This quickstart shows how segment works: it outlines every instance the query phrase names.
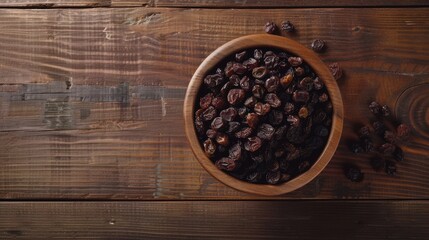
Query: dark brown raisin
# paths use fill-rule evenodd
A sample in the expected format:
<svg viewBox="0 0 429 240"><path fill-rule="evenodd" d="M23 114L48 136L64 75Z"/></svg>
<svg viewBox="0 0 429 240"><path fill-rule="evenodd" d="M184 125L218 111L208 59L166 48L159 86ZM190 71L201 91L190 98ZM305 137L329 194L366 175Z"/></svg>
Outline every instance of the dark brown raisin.
<svg viewBox="0 0 429 240"><path fill-rule="evenodd" d="M354 165L350 164L349 164L344 167L344 171L345 175L350 181L355 182L361 182L363 179L364 175L358 167Z"/></svg>
<svg viewBox="0 0 429 240"><path fill-rule="evenodd" d="M369 109L373 114L378 116L379 115L381 114L381 105L374 101L369 104Z"/></svg>
<svg viewBox="0 0 429 240"><path fill-rule="evenodd" d="M388 160L386 160L385 163L385 172L389 175L396 175L397 171L396 165L394 161Z"/></svg>
<svg viewBox="0 0 429 240"><path fill-rule="evenodd" d="M241 129L234 134L235 137L240 138L246 138L250 136L252 132L252 128L248 127L245 127Z"/></svg>
<svg viewBox="0 0 429 240"><path fill-rule="evenodd" d="M245 143L244 142L244 147L247 151L251 152L255 152L256 151L262 146L262 142L260 138L258 137L249 137Z"/></svg>
<svg viewBox="0 0 429 240"><path fill-rule="evenodd" d="M199 102L200 104L201 109L205 109L209 107L212 101L213 97L213 93L209 93L205 95L206 96L201 97Z"/></svg>
<svg viewBox="0 0 429 240"><path fill-rule="evenodd" d="M303 62L302 58L300 57L290 57L289 56L288 61L291 65L295 67L300 66Z"/></svg>
<svg viewBox="0 0 429 240"><path fill-rule="evenodd" d="M374 121L372 125L375 133L380 136L383 136L385 131L386 131L386 127L383 122L379 121Z"/></svg>
<svg viewBox="0 0 429 240"><path fill-rule="evenodd" d="M285 114L289 114L293 113L293 112L295 108L294 104L293 104L289 102L287 102L286 104L285 102L284 110Z"/></svg>
<svg viewBox="0 0 429 240"><path fill-rule="evenodd" d="M275 93L270 93L266 94L264 99L266 103L268 103L271 107L276 108L281 106L281 101Z"/></svg>
<svg viewBox="0 0 429 240"><path fill-rule="evenodd" d="M228 102L232 105L237 105L244 101L245 95L245 91L242 89L231 89L228 94L227 97Z"/></svg>
<svg viewBox="0 0 429 240"><path fill-rule="evenodd" d="M279 78L275 76L271 76L273 77L268 78L265 83L265 87L267 91L273 93L271 92L276 92L279 85Z"/></svg>
<svg viewBox="0 0 429 240"><path fill-rule="evenodd" d="M223 133L218 133L215 138L217 143L223 146L225 146L229 145L229 138L227 134Z"/></svg>
<svg viewBox="0 0 429 240"><path fill-rule="evenodd" d="M204 78L204 82L208 87L213 88L221 84L224 80L221 74L214 74L212 75L208 75Z"/></svg>
<svg viewBox="0 0 429 240"><path fill-rule="evenodd" d="M299 77L304 75L305 74L305 70L301 67L296 67L294 70L296 76L300 76Z"/></svg>
<svg viewBox="0 0 429 240"><path fill-rule="evenodd" d="M219 169L227 171L234 171L237 167L236 161L233 160L229 158L225 157L224 157L215 162L217 163L215 164Z"/></svg>
<svg viewBox="0 0 429 240"><path fill-rule="evenodd" d="M341 78L343 74L343 72L339 64L337 63L331 63L333 64L329 64L329 66L328 66L335 80L337 80L341 79Z"/></svg>
<svg viewBox="0 0 429 240"><path fill-rule="evenodd" d="M238 112L239 117L243 119L244 117L245 119L245 117L249 111L249 109L245 107L241 107L243 108L239 108L237 112Z"/></svg>
<svg viewBox="0 0 429 240"><path fill-rule="evenodd" d="M236 53L235 56L235 60L238 62L242 62L244 59L246 55L246 51L241 51L243 52Z"/></svg>
<svg viewBox="0 0 429 240"><path fill-rule="evenodd" d="M279 125L281 124L283 120L283 116L284 116L282 112L278 110L272 110L271 112L270 110L269 117L269 122L274 125Z"/></svg>
<svg viewBox="0 0 429 240"><path fill-rule="evenodd" d="M254 108L254 112L259 115L263 116L269 113L271 109L270 105L267 103L264 104L259 102L255 104Z"/></svg>
<svg viewBox="0 0 429 240"><path fill-rule="evenodd" d="M298 90L300 91L294 91L293 94L293 99L295 102L299 102L304 103L308 101L310 96L309 95L308 91Z"/></svg>
<svg viewBox="0 0 429 240"><path fill-rule="evenodd" d="M271 125L267 124L263 123L265 124L261 124L257 131L257 136L261 139L267 140L271 140L274 134L275 130Z"/></svg>
<svg viewBox="0 0 429 240"><path fill-rule="evenodd" d="M214 119L211 124L211 128L217 131L220 130L221 130L227 127L227 123L225 122L223 118L219 117L218 117L214 118Z"/></svg>
<svg viewBox="0 0 429 240"><path fill-rule="evenodd" d="M216 137L217 133L217 131L212 129L208 129L206 132L206 136L209 138L214 139Z"/></svg>
<svg viewBox="0 0 429 240"><path fill-rule="evenodd" d="M320 39L315 39L311 44L311 48L316 52L323 52L323 51L325 48L325 41L324 41Z"/></svg>
<svg viewBox="0 0 429 240"><path fill-rule="evenodd" d="M281 24L281 29L286 32L293 32L295 29L294 25L289 21L283 21Z"/></svg>
<svg viewBox="0 0 429 240"><path fill-rule="evenodd" d="M288 115L286 119L287 122L293 127L298 127L300 125L300 121L299 117L298 117L294 115Z"/></svg>
<svg viewBox="0 0 429 240"><path fill-rule="evenodd" d="M228 62L225 67L224 70L225 74L227 77L231 77L234 73L233 64L233 62Z"/></svg>
<svg viewBox="0 0 429 240"><path fill-rule="evenodd" d="M384 135L384 139L386 142L394 144L396 141L396 137L394 133L390 131L385 131Z"/></svg>
<svg viewBox="0 0 429 240"><path fill-rule="evenodd" d="M379 152L383 154L392 154L395 150L396 146L390 143L385 143L381 145L379 149Z"/></svg>
<svg viewBox="0 0 429 240"><path fill-rule="evenodd" d="M280 181L281 175L280 171L276 171L276 172L269 171L266 175L266 182L270 184L276 184Z"/></svg>
<svg viewBox="0 0 429 240"><path fill-rule="evenodd" d="M390 116L390 109L387 105L383 105L381 108L381 112L384 117L386 117Z"/></svg>
<svg viewBox="0 0 429 240"><path fill-rule="evenodd" d="M242 155L242 146L240 142L236 142L238 143L233 144L229 150L229 154L228 157L233 160L236 161L240 159L241 159Z"/></svg>
<svg viewBox="0 0 429 240"><path fill-rule="evenodd" d="M264 27L265 32L269 34L273 34L277 31L277 27L275 23L271 22L267 22Z"/></svg>
<svg viewBox="0 0 429 240"><path fill-rule="evenodd" d="M250 96L252 97L247 98L244 103L245 106L251 108L253 108L257 102L257 100L254 96Z"/></svg>
<svg viewBox="0 0 429 240"><path fill-rule="evenodd" d="M356 154L359 153L365 152L364 151L364 150L360 143L356 142L354 143L352 143L351 146L351 151Z"/></svg>
<svg viewBox="0 0 429 240"><path fill-rule="evenodd" d="M321 90L324 86L324 84L322 80L318 77L316 77L313 82L314 88L316 90Z"/></svg>
<svg viewBox="0 0 429 240"><path fill-rule="evenodd" d="M262 99L264 97L265 93L265 88L259 85L254 85L252 89L253 96L255 96L257 98Z"/></svg>
<svg viewBox="0 0 429 240"><path fill-rule="evenodd" d="M228 133L233 133L237 131L238 131L238 130L240 127L240 123L238 122L229 122L228 125L228 129L225 131Z"/></svg>
<svg viewBox="0 0 429 240"><path fill-rule="evenodd" d="M280 84L285 88L289 86L292 82L294 77L294 73L293 70L290 69L280 80Z"/></svg>
<svg viewBox="0 0 429 240"><path fill-rule="evenodd" d="M371 133L371 129L367 126L364 126L360 128L358 132L359 137L361 138L365 138L369 137Z"/></svg>
<svg viewBox="0 0 429 240"><path fill-rule="evenodd" d="M221 117L226 121L232 121L236 118L237 114L237 110L233 107L228 107L230 108L225 109L220 112L220 117Z"/></svg>
<svg viewBox="0 0 429 240"><path fill-rule="evenodd" d="M310 77L304 77L299 83L298 87L303 90L310 91L313 89L313 84L314 80Z"/></svg>
<svg viewBox="0 0 429 240"><path fill-rule="evenodd" d="M252 128L256 128L259 122L259 115L258 115L255 113L248 113L246 117L246 122L248 126Z"/></svg>
<svg viewBox="0 0 429 240"><path fill-rule="evenodd" d="M247 69L243 64L239 63L234 63L233 66L233 70L236 74L240 75L244 74L247 70Z"/></svg>
<svg viewBox="0 0 429 240"><path fill-rule="evenodd" d="M260 79L264 77L268 72L267 68L263 66L259 66L261 67L257 67L252 70L252 76L255 78Z"/></svg>
<svg viewBox="0 0 429 240"><path fill-rule="evenodd" d="M215 107L215 108L219 110L224 108L226 106L226 102L223 97L217 97L213 98L211 105Z"/></svg>
<svg viewBox="0 0 429 240"><path fill-rule="evenodd" d="M216 146L212 139L208 139L206 140L205 140L203 144L204 150L206 154L206 155L210 157L210 156L214 155L214 154L216 150Z"/></svg>
<svg viewBox="0 0 429 240"><path fill-rule="evenodd" d="M298 116L301 118L307 118L309 114L309 111L307 107L306 106L302 106L304 107L301 107L298 113Z"/></svg>
<svg viewBox="0 0 429 240"><path fill-rule="evenodd" d="M393 156L396 161L401 162L404 160L404 156L403 152L401 148L397 146L393 154Z"/></svg>
<svg viewBox="0 0 429 240"><path fill-rule="evenodd" d="M329 97L326 93L322 93L319 97L319 99L318 100L323 103L328 101Z"/></svg>
<svg viewBox="0 0 429 240"><path fill-rule="evenodd" d="M259 65L257 60L253 58L250 58L246 60L243 63L243 64L248 70L252 70L257 67L259 66L257 65Z"/></svg>
<svg viewBox="0 0 429 240"><path fill-rule="evenodd" d="M201 117L202 115L202 120L207 121L213 120L215 117L217 113L216 110L213 106L211 106L209 107L203 111Z"/></svg>
<svg viewBox="0 0 429 240"><path fill-rule="evenodd" d="M254 52L254 57L256 60L260 60L263 56L263 52L261 50L257 49L255 49Z"/></svg>

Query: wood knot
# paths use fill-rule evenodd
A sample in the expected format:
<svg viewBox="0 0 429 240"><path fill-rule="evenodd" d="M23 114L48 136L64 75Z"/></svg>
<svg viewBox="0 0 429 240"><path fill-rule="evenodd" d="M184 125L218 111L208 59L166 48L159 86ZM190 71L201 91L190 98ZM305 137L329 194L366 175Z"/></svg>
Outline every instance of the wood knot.
<svg viewBox="0 0 429 240"><path fill-rule="evenodd" d="M402 123L409 125L413 133L412 136L418 137L429 141L429 100L427 96L429 96L429 83L425 83L417 85L405 89L397 99L395 105L395 110L396 118Z"/></svg>

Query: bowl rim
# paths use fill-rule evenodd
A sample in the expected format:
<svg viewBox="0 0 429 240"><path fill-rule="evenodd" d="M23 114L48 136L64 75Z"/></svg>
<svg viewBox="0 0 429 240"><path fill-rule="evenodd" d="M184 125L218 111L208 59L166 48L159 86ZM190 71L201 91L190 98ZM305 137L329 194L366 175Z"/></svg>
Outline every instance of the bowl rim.
<svg viewBox="0 0 429 240"><path fill-rule="evenodd" d="M342 99L340 91L336 81L325 63L320 59L318 55L308 48L293 40L285 37L265 34L254 34L236 38L222 45L212 52L199 66L193 75L187 89L184 102L184 118L185 130L187 138L195 157L204 169L217 180L228 186L240 191L259 195L272 196L284 194L295 190L305 185L316 177L327 165L332 158L338 146L342 134L344 113ZM217 168L213 162L205 155L198 139L194 126L194 114L195 102L204 77L211 70L221 61L235 52L246 49L253 48L276 48L286 51L302 58L324 82L330 97L333 107L331 131L325 147L310 169L287 182L276 185L264 184L255 184L240 180L228 174Z"/></svg>

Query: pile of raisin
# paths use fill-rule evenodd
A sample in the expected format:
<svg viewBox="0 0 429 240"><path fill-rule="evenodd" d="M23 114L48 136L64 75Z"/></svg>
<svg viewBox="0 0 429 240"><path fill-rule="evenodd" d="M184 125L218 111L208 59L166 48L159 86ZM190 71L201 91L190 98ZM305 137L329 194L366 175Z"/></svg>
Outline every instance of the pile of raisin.
<svg viewBox="0 0 429 240"><path fill-rule="evenodd" d="M374 101L369 104L369 110L373 113L376 118L370 125L362 126L358 131L359 141L352 143L351 148L352 152L357 153L372 153L373 155L370 161L372 168L376 171L384 170L389 175L395 175L397 170L396 167L396 162L402 162L404 159L403 151L399 145L407 141L410 135L410 128L405 124L399 124L391 118L391 113L390 108L386 105L382 105Z"/></svg>
<svg viewBox="0 0 429 240"><path fill-rule="evenodd" d="M205 76L196 101L194 121L196 131L205 153L218 168L239 179L253 183L261 183L276 184L288 181L309 169L321 154L331 130L333 108L329 95L323 82L302 58L277 49L246 49L230 56L220 63Z"/></svg>

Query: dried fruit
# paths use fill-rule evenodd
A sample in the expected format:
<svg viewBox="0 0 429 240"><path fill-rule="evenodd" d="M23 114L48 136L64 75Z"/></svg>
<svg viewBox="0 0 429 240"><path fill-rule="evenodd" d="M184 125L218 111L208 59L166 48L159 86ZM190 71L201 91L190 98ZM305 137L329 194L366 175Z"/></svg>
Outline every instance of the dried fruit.
<svg viewBox="0 0 429 240"><path fill-rule="evenodd" d="M209 139L205 140L203 144L204 148L204 150L207 156L211 156L214 155L214 154L216 150L216 146L212 139Z"/></svg>
<svg viewBox="0 0 429 240"><path fill-rule="evenodd" d="M267 124L261 124L257 131L257 135L260 139L269 140L273 137L275 130L271 125Z"/></svg>
<svg viewBox="0 0 429 240"><path fill-rule="evenodd" d="M292 82L294 77L294 72L291 70L289 70L280 80L280 84L285 88L289 86Z"/></svg>
<svg viewBox="0 0 429 240"><path fill-rule="evenodd" d="M369 109L375 116L376 114L376 116L381 114L381 105L374 101L370 103L369 105Z"/></svg>
<svg viewBox="0 0 429 240"><path fill-rule="evenodd" d="M228 107L230 108L225 109L220 112L220 118L221 116L224 120L229 122L234 120L236 118L237 114L237 110L233 107Z"/></svg>
<svg viewBox="0 0 429 240"><path fill-rule="evenodd" d="M294 25L289 21L283 21L281 25L281 29L286 32L293 32L295 29Z"/></svg>
<svg viewBox="0 0 429 240"><path fill-rule="evenodd" d="M320 39L315 39L311 44L311 48L316 52L322 52L325 48L325 41L324 41Z"/></svg>
<svg viewBox="0 0 429 240"><path fill-rule="evenodd" d="M328 66L335 80L337 80L341 79L341 78L343 74L343 72L339 64L337 63L333 63Z"/></svg>
<svg viewBox="0 0 429 240"><path fill-rule="evenodd" d="M360 182L363 180L364 176L364 175L358 167L354 165L349 164L344 167L344 171L345 175L350 181L355 182Z"/></svg>
<svg viewBox="0 0 429 240"><path fill-rule="evenodd" d="M252 70L252 76L255 78L260 79L264 77L268 73L268 69L266 67L262 66L258 67L257 67Z"/></svg>
<svg viewBox="0 0 429 240"><path fill-rule="evenodd" d="M262 183L275 184L287 181L308 170L322 152L331 129L333 107L324 84L302 58L282 51L266 49L246 49L226 58L230 61L222 61L210 72L204 78L195 107L194 119L195 129L205 153L218 168L239 179L254 183ZM373 148L372 142L365 142L363 137L360 144L367 150Z"/></svg>
<svg viewBox="0 0 429 240"><path fill-rule="evenodd" d="M245 91L242 89L231 89L228 94L227 97L228 102L232 105L237 105L244 101L245 95Z"/></svg>
<svg viewBox="0 0 429 240"><path fill-rule="evenodd" d="M255 113L250 113L248 114L247 114L246 118L246 122L248 126L252 128L256 128L258 124L259 120L259 116Z"/></svg>
<svg viewBox="0 0 429 240"><path fill-rule="evenodd" d="M201 109L205 109L209 107L212 101L213 97L213 93L209 93L207 94L201 98L200 99L200 103L199 101Z"/></svg>
<svg viewBox="0 0 429 240"><path fill-rule="evenodd" d="M267 22L264 27L265 32L269 34L272 34L276 32L277 31L277 27L275 23L271 22Z"/></svg>
<svg viewBox="0 0 429 240"><path fill-rule="evenodd" d="M396 175L397 170L395 162L390 160L386 160L385 163L385 172L389 175Z"/></svg>
<svg viewBox="0 0 429 240"><path fill-rule="evenodd" d="M254 152L258 150L261 147L262 143L261 139L257 137L249 137L245 143L244 144L245 151L246 150L250 152Z"/></svg>
<svg viewBox="0 0 429 240"><path fill-rule="evenodd" d="M276 108L281 106L281 101L275 93L268 93L270 94L266 94L264 99L266 103L268 103L271 107Z"/></svg>

